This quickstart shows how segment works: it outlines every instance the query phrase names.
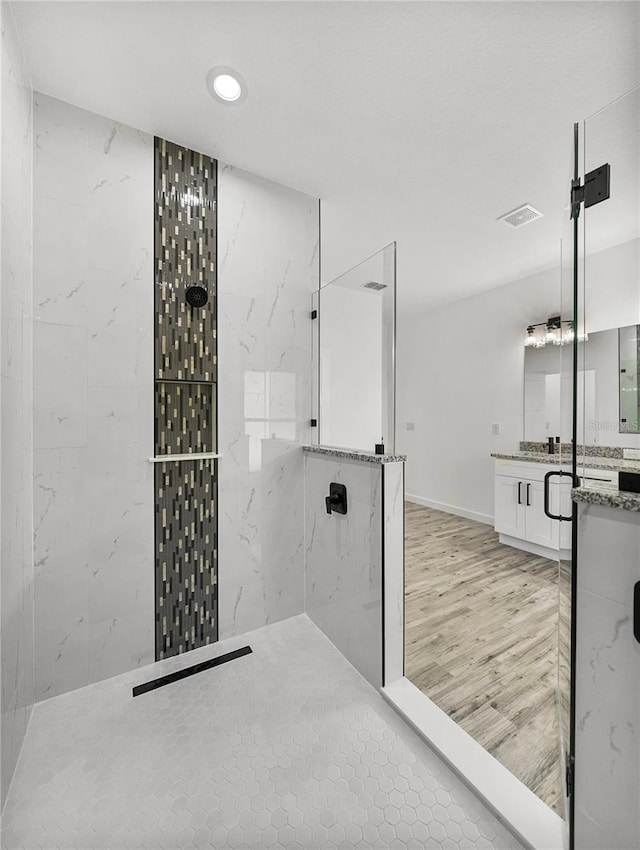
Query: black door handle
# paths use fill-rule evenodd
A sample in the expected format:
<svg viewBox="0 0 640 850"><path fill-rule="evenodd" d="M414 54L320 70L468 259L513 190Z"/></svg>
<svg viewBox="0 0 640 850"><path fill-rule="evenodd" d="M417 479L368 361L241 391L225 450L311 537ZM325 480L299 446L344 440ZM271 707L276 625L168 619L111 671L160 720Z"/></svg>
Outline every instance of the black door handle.
<svg viewBox="0 0 640 850"><path fill-rule="evenodd" d="M520 505L522 504L521 497L521 488L522 482L519 481L518 484L518 505Z"/></svg>
<svg viewBox="0 0 640 850"><path fill-rule="evenodd" d="M640 643L640 582L636 582L634 586L633 618L633 630L635 639Z"/></svg>
<svg viewBox="0 0 640 850"><path fill-rule="evenodd" d="M564 521L572 521L572 516L567 517L560 514L555 515L550 512L550 497L549 482L552 477L569 477L573 480L574 477L572 473L558 470L554 470L546 474L544 480L544 512L547 517L553 520Z"/></svg>
<svg viewBox="0 0 640 850"><path fill-rule="evenodd" d="M527 487L526 496L526 505L529 506L531 505L530 498L530 490L531 484L527 482L526 489Z"/></svg>

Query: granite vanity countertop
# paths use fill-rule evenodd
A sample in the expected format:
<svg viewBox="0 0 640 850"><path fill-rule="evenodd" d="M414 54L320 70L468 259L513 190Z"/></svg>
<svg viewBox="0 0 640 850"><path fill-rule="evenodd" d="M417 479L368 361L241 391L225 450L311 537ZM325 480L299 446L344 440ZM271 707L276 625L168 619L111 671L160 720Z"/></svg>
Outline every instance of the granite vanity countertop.
<svg viewBox="0 0 640 850"><path fill-rule="evenodd" d="M599 469L615 471L631 471L640 472L640 461L627 459L596 456L578 456L578 466L584 466L590 469ZM556 465L560 464L569 466L570 458L567 454L563 455L522 451L515 451L510 453L492 453L491 456L496 459L512 460L517 461L542 463Z"/></svg>
<svg viewBox="0 0 640 850"><path fill-rule="evenodd" d="M337 458L367 462L377 464L383 464L395 462L402 462L406 461L406 455L398 454L389 454L377 455L373 453L357 450L343 449L331 447L312 445L306 445L302 447L305 453L325 455Z"/></svg>
<svg viewBox="0 0 640 850"><path fill-rule="evenodd" d="M573 501L596 505L609 507L636 512L640 512L640 493L634 493L594 486L582 487L572 489L571 494Z"/></svg>

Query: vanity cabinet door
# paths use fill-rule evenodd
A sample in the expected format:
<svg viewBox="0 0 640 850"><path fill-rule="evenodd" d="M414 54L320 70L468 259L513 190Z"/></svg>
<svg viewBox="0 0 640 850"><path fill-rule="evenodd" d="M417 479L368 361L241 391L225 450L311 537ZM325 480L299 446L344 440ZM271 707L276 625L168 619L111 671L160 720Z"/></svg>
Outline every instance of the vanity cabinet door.
<svg viewBox="0 0 640 850"><path fill-rule="evenodd" d="M526 509L526 541L557 550L560 542L560 522L548 518L544 511L544 482L536 481L532 481L523 483L524 493L523 501L528 502ZM560 498L560 485L556 483L550 483L550 512L558 515Z"/></svg>
<svg viewBox="0 0 640 850"><path fill-rule="evenodd" d="M495 514L494 527L497 532L514 537L521 538L525 537L525 500L526 482L509 476L495 475ZM520 489L520 505L518 502L519 490Z"/></svg>

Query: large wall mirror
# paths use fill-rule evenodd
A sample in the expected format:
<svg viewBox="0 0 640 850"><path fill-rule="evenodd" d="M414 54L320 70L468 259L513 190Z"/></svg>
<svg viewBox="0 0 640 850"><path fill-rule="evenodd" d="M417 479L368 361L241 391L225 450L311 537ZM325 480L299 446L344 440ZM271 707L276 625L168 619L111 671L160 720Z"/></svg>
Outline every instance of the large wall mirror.
<svg viewBox="0 0 640 850"><path fill-rule="evenodd" d="M591 333L580 345L577 403L584 425L583 443L588 446L640 447L640 401L639 384L640 326L633 325ZM549 437L571 433L571 391L569 375L560 370L558 351L554 345L525 348L524 367L524 440L537 442L547 441Z"/></svg>

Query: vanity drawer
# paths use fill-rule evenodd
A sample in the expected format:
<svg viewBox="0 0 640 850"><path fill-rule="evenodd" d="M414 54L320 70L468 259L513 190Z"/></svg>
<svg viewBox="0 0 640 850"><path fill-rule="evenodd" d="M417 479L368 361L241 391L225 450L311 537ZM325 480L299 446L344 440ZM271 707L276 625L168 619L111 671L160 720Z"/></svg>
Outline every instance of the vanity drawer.
<svg viewBox="0 0 640 850"><path fill-rule="evenodd" d="M498 459L495 462L495 467L494 471L496 475L505 476L532 481L544 481L545 475L550 471L570 471L570 466L566 465L558 465L535 462L530 463Z"/></svg>
<svg viewBox="0 0 640 850"><path fill-rule="evenodd" d="M579 468L578 474L582 484L585 486L596 486L618 490L618 472L613 470L593 469L586 469L582 471Z"/></svg>

